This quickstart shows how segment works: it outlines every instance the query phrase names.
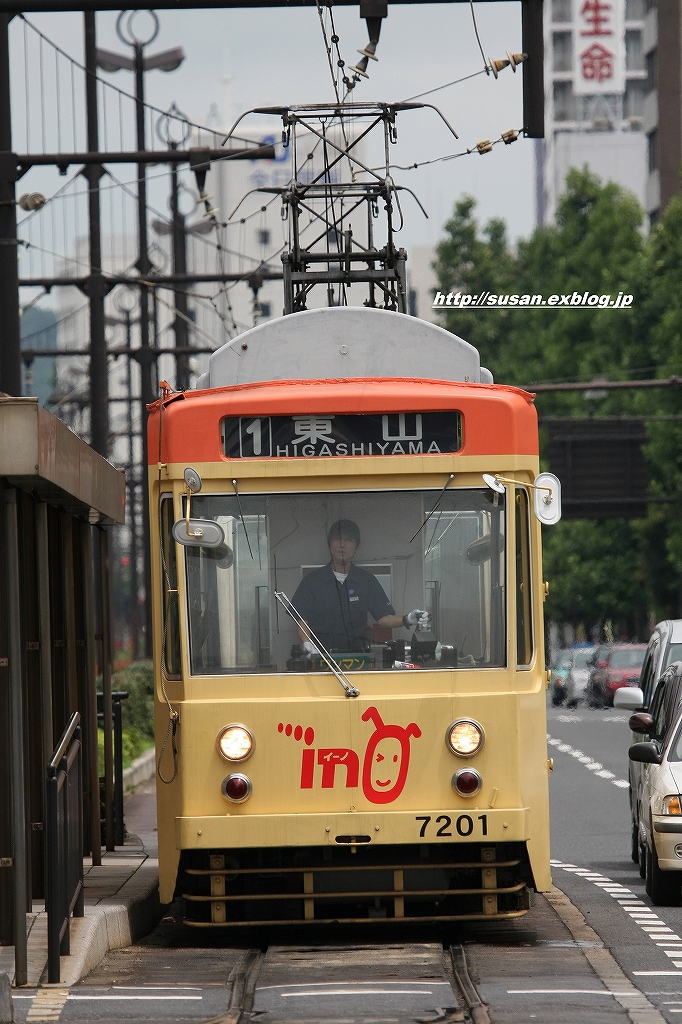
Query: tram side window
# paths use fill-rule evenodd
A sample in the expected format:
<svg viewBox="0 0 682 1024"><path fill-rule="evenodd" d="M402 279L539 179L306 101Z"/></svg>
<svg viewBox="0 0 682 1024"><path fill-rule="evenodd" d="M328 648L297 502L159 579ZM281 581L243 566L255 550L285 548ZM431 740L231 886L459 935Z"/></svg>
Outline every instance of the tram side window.
<svg viewBox="0 0 682 1024"><path fill-rule="evenodd" d="M226 542L219 548L185 547L190 670L195 676L300 671L302 635L274 593L285 595L329 649L348 660L346 667L379 670L409 658L410 644L421 639L413 624L405 629L401 617L415 609L428 610L431 628L424 634L421 666L431 668L502 667L505 657L505 498L480 488L435 491L349 492L240 495L241 506L233 494L195 495L192 504L192 517L211 519L221 525ZM332 562L331 535L340 522L354 539L346 572ZM320 670L319 662L307 667Z"/></svg>
<svg viewBox="0 0 682 1024"><path fill-rule="evenodd" d="M178 602L176 545L171 533L174 518L173 513L173 499L171 495L163 496L160 503L160 519L162 574L162 598L164 668L167 678L179 678L181 673L181 653Z"/></svg>
<svg viewBox="0 0 682 1024"><path fill-rule="evenodd" d="M517 488L515 498L516 567L516 618L517 640L517 665L529 665L532 659L532 621L531 574L528 495L525 488Z"/></svg>

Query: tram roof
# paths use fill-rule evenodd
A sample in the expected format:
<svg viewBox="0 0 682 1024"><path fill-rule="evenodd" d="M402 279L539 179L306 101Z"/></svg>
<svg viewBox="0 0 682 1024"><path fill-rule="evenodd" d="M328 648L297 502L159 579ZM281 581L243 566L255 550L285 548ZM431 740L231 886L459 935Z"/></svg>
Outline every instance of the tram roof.
<svg viewBox="0 0 682 1024"><path fill-rule="evenodd" d="M79 518L92 518L93 511L101 524L122 524L125 516L125 476L94 450L51 413L39 405L37 398L0 396L0 476L8 479L10 483Z"/></svg>
<svg viewBox="0 0 682 1024"><path fill-rule="evenodd" d="M231 340L211 355L208 373L199 378L198 389L276 380L360 378L384 377L409 378L423 377L437 380L493 383L492 373L480 365L479 353L471 344L439 326L406 314L376 308L343 306L308 310L267 321Z"/></svg>

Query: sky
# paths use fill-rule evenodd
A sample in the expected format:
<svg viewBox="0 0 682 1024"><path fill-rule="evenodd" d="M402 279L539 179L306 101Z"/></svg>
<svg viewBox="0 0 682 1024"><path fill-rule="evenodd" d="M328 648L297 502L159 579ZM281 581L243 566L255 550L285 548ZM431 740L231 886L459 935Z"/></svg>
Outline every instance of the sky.
<svg viewBox="0 0 682 1024"><path fill-rule="evenodd" d="M163 110L174 102L193 120L204 122L213 108L226 125L252 107L330 101L334 96L316 8L159 11L160 33L146 52L182 45L188 57L177 71L167 74L153 70L146 75L146 99ZM466 193L476 197L480 221L499 216L507 222L511 240L528 236L534 227L534 141L521 138L511 146L498 145L487 155L474 154L412 170L395 171L396 181L413 189L428 212L428 221L414 203L405 203L406 223L397 243L405 247L436 243L456 200ZM482 70L483 61L475 37L470 6L464 3L389 5L377 52L380 61L369 63L370 80L362 80L352 95L353 100L398 101ZM503 130L522 127L522 74L506 68L497 80L483 74L423 98L423 102L436 104L460 136L457 142L432 110L405 111L398 117L398 142L393 151L394 163L406 165L466 150L484 138L497 139ZM476 3L475 12L485 57L499 58L521 49L521 4L516 0ZM74 58L82 61L82 15L69 13L27 14L27 19ZM356 62L358 48L366 45L367 31L356 7L341 7L333 11L341 52L348 65ZM129 53L116 35L117 11L97 14L98 46ZM123 70L107 78L126 91L133 91L132 74ZM15 97L21 96L26 82L16 74L12 83ZM37 170L26 177L21 187L37 188ZM140 13L136 25L142 35L146 31L148 14ZM20 26L14 22L13 46L21 46Z"/></svg>

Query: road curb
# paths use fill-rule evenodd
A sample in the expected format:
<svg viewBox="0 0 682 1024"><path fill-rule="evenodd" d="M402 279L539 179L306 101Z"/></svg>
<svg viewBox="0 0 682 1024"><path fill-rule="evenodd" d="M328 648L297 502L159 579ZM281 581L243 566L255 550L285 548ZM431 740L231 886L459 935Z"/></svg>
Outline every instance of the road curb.
<svg viewBox="0 0 682 1024"><path fill-rule="evenodd" d="M148 781L154 777L156 756L154 747L152 747L135 760L132 763L122 774L124 792L128 792L134 789L143 783Z"/></svg>
<svg viewBox="0 0 682 1024"><path fill-rule="evenodd" d="M71 954L61 958L60 986L72 986L99 965L109 951L129 946L137 939L149 933L160 920L162 910L158 895L158 861L148 859L138 869L123 889L130 890L102 900L94 906L86 906L84 918L71 918ZM45 971L41 984L47 976Z"/></svg>
<svg viewBox="0 0 682 1024"><path fill-rule="evenodd" d="M614 998L627 1012L633 1024L666 1024L665 1019L645 995L626 976L609 950L605 948L599 936L587 922L583 915L564 892L554 885L550 893L544 893L549 903L577 941L596 943L593 947L584 946L582 951L599 978Z"/></svg>

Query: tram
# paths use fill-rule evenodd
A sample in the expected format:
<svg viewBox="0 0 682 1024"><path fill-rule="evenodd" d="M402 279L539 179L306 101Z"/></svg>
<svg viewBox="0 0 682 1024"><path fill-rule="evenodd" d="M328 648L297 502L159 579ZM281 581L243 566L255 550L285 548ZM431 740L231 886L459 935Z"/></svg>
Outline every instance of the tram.
<svg viewBox="0 0 682 1024"><path fill-rule="evenodd" d="M158 759L158 835L161 902L184 896L187 922L199 926L482 920L522 916L533 892L550 889L546 724L540 528L560 515L559 481L539 472L537 417L532 394L494 382L471 345L437 326L387 309L340 306L298 312L260 324L215 351L196 391L165 393L149 410L149 470ZM345 572L338 572L334 533L346 536Z"/></svg>

